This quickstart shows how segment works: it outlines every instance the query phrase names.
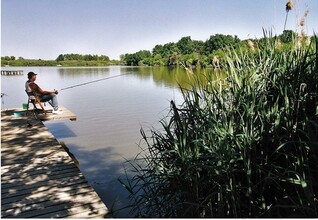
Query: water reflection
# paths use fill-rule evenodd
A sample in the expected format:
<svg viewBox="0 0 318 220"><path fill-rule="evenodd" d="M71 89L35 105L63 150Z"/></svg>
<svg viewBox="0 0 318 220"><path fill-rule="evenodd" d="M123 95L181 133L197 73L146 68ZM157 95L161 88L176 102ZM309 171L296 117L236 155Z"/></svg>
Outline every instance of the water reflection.
<svg viewBox="0 0 318 220"><path fill-rule="evenodd" d="M146 131L151 127L158 127L160 119L167 115L171 99L181 104L183 100L179 87L190 88L195 77L206 83L208 78L215 77L213 70L198 70L193 73L188 73L182 68L156 67L132 67L110 66L108 67L67 67L23 67L24 72L34 71L39 74L37 81L42 88L62 88L117 75L123 76L62 91L59 95L59 103L69 109L77 115L77 122L47 122L46 125L59 141L63 141L80 163L80 169L109 208L116 202L119 208L127 204L126 190L115 180L120 176L124 175L122 164L128 159L133 159L140 150L137 145L141 138L139 131L142 126ZM1 91L9 95L6 100L6 107L19 107L27 99L24 90L24 84L27 76L19 76L15 77L3 76L1 84ZM125 212L118 217L128 217Z"/></svg>
<svg viewBox="0 0 318 220"><path fill-rule="evenodd" d="M62 68L58 69L58 73L63 79L67 79L71 78L73 79L77 79L82 76L94 78L99 78L110 76L114 71L118 71L119 74L124 75L128 74L133 76L141 80L152 80L158 86L163 86L171 88L177 88L179 87L188 89L192 87L195 79L200 81L201 84L206 84L207 80L207 75L214 75L213 70L195 70L191 73L187 72L184 68L178 67L115 67L88 67L84 68Z"/></svg>
<svg viewBox="0 0 318 220"><path fill-rule="evenodd" d="M94 75L97 75L101 73L109 73L110 71L110 69L106 67L107 68L93 67L73 67L71 68L59 68L58 70L59 74L63 76L63 75L68 76L77 75L77 76L82 74L87 75L87 73Z"/></svg>
<svg viewBox="0 0 318 220"><path fill-rule="evenodd" d="M88 77L96 79L106 77L114 74L111 73L117 72L122 75L130 74L136 77L140 80L152 80L158 86L163 86L171 88L180 88L178 87L189 89L193 86L194 81L199 81L201 85L205 85L210 80L216 80L216 72L212 69L194 69L193 73L187 72L184 68L180 67L133 67L113 66L109 67L69 67L56 69L62 79L77 79L82 76Z"/></svg>
<svg viewBox="0 0 318 220"><path fill-rule="evenodd" d="M102 68L96 67L98 68L89 67L83 68L78 67L74 68L62 68L58 69L58 72L61 78L66 79L76 79L82 76L83 77L88 77L95 78L104 77L110 75L111 70L108 68Z"/></svg>
<svg viewBox="0 0 318 220"><path fill-rule="evenodd" d="M193 70L193 73L187 72L184 68L180 67L122 67L120 70L121 74L131 74L141 80L148 80L152 79L154 83L158 86L163 86L171 88L183 88L190 89L194 85L194 81L199 81L201 85L205 85L210 79L215 80L216 75L214 69L197 69Z"/></svg>

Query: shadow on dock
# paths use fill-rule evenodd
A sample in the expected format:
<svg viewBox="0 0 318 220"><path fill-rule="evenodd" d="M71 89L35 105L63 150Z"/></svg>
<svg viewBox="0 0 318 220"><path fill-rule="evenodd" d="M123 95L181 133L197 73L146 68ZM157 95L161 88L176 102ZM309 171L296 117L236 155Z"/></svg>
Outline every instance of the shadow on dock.
<svg viewBox="0 0 318 220"><path fill-rule="evenodd" d="M12 116L12 112L1 112L1 128L2 126L1 138L1 218L8 218L103 218L108 216L109 211L85 178L72 159L45 126L39 121L29 119L25 117L16 117Z"/></svg>

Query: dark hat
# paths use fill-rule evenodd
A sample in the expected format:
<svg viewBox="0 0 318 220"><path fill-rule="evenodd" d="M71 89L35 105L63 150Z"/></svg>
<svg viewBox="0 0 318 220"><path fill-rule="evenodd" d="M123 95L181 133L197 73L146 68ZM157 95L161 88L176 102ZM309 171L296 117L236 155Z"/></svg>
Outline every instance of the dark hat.
<svg viewBox="0 0 318 220"><path fill-rule="evenodd" d="M29 72L28 75L29 80L31 78L32 78L33 75L38 75L33 72Z"/></svg>

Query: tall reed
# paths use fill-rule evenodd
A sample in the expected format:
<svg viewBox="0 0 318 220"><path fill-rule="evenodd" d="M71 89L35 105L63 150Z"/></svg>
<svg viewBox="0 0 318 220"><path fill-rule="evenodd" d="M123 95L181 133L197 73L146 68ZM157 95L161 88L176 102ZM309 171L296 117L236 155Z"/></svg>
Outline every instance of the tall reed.
<svg viewBox="0 0 318 220"><path fill-rule="evenodd" d="M285 51L275 48L275 38L267 37L262 45L251 52L229 50L224 68L227 78L225 82L212 82L205 87L194 86L192 90L183 90L184 102L180 107L171 101L170 114L161 121L162 130L152 129L149 135L140 130L147 147L131 164L134 169L128 170L133 177L119 180L130 193L132 213L137 217L318 217L318 77L318 50L317 36L310 45Z"/></svg>
<svg viewBox="0 0 318 220"><path fill-rule="evenodd" d="M289 1L287 2L285 7L286 13L285 21L284 26L284 30L286 30L286 25L289 11L292 10L293 6L293 2L291 0L287 0Z"/></svg>

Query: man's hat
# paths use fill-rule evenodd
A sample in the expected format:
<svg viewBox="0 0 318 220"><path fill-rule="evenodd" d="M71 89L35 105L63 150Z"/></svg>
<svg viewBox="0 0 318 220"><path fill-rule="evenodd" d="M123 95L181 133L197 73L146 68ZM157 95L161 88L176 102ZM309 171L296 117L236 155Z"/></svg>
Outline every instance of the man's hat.
<svg viewBox="0 0 318 220"><path fill-rule="evenodd" d="M28 75L29 80L31 78L32 78L33 75L38 75L33 72L29 72Z"/></svg>

